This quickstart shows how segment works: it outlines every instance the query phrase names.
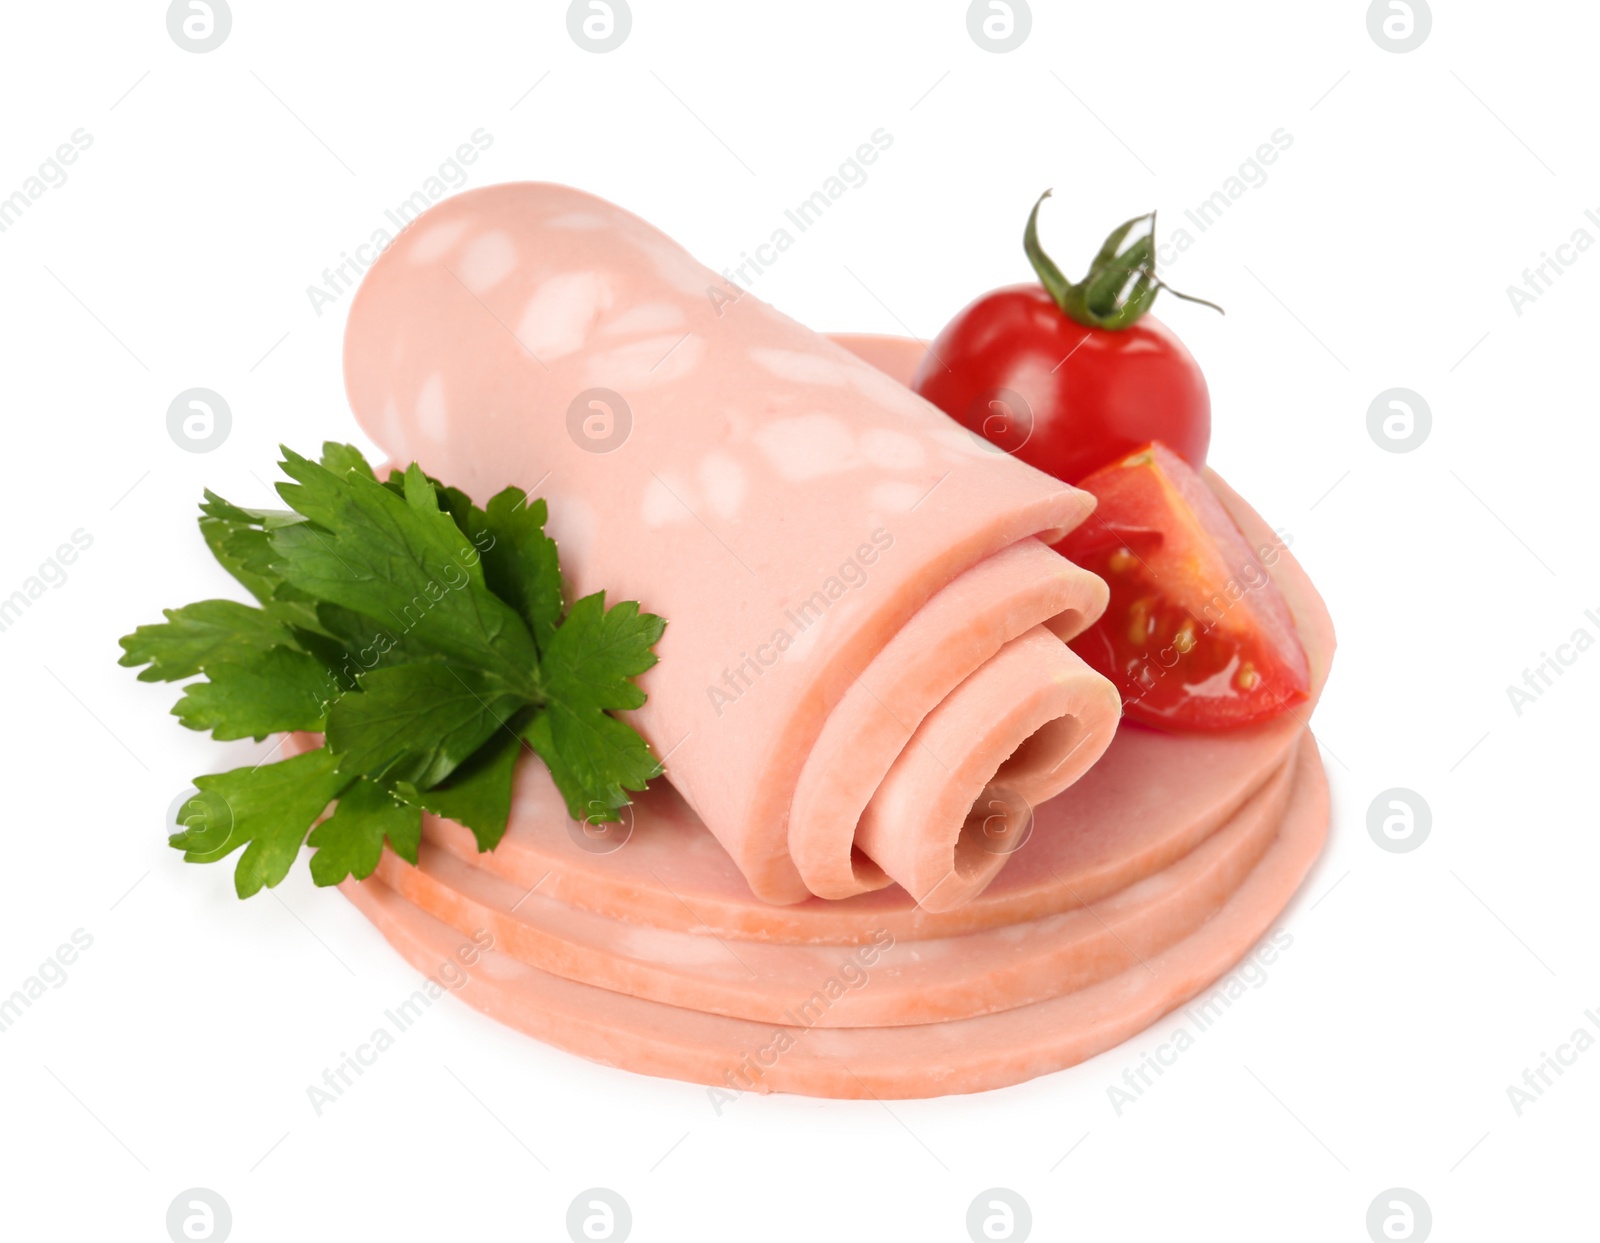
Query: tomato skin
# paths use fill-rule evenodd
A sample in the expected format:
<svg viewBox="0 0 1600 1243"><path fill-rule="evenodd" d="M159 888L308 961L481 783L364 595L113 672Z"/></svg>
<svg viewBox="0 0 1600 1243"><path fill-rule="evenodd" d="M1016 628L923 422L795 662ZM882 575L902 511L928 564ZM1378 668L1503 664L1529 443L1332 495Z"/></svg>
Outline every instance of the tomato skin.
<svg viewBox="0 0 1600 1243"><path fill-rule="evenodd" d="M997 289L964 308L940 333L912 380L914 390L971 430L1046 473L1075 484L1094 471L1151 442L1160 440L1196 469L1203 465L1210 438L1210 401L1206 383L1195 360L1169 328L1147 315L1117 331L1083 326L1063 313L1040 284L1027 284ZM999 409L989 405L1003 389L1020 397L1025 410L1007 410L1015 403L1001 395Z"/></svg>
<svg viewBox="0 0 1600 1243"><path fill-rule="evenodd" d="M1268 719L1308 699L1310 688L1309 666L1286 601L1264 568L1276 562L1280 546L1252 549L1205 482L1176 455L1154 443L1082 480L1079 485L1097 496L1096 513L1055 546L1056 551L1106 579L1111 600L1101 620L1070 644L1080 657L1119 686L1127 718L1166 729L1221 730Z"/></svg>

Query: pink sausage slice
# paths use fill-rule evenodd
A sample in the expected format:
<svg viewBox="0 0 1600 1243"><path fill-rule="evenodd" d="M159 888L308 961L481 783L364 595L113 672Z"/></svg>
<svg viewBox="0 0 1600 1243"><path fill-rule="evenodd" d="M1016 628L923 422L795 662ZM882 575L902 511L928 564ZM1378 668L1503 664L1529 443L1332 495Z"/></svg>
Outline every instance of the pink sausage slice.
<svg viewBox="0 0 1600 1243"><path fill-rule="evenodd" d="M1025 832L1033 806L1059 793L1086 772L1111 741L1121 709L1120 698L1108 681L1091 671L1045 626L1036 626L1003 646L928 714L894 762L862 818L855 843L930 912L958 909L984 890L1015 849L1014 835ZM921 822L929 827L922 835L905 834L900 826ZM1007 757L997 771L988 762L996 755ZM992 784L997 798L979 798Z"/></svg>
<svg viewBox="0 0 1600 1243"><path fill-rule="evenodd" d="M764 902L795 903L811 894L790 842L790 807L819 738L859 677L940 592L965 572L1036 536L1050 543L1086 517L1093 499L979 443L944 415L861 359L723 282L654 228L610 203L565 187L524 182L461 193L423 214L369 270L352 303L345 345L346 390L360 424L397 462L415 460L480 500L511 483L548 498L572 597L602 589L670 619L657 666L640 681L650 700L633 721L669 767L669 777ZM969 900L994 873L990 865L957 884L973 800L1020 746L1037 795L1059 791L1112 736L1107 688L1035 617L1049 635L968 694L973 703L1008 711L1008 728L987 730L955 746L951 777L915 800L898 793L892 772L860 811L873 825L869 852L918 899L945 905ZM1042 551L1005 561L1015 591L1060 572ZM1055 692L1024 710L1006 701L1020 661ZM835 879L851 868L851 846L836 823L822 832L833 857L818 868ZM963 653L978 663L925 670L935 684L964 685L999 654ZM846 704L838 735L881 741L875 723ZM857 794L822 813L848 821Z"/></svg>
<svg viewBox="0 0 1600 1243"><path fill-rule="evenodd" d="M996 881L976 899L951 912L929 913L896 886L835 903L814 899L780 908L757 900L732 861L669 784L659 783L637 801L617 839L593 843L567 817L547 776L535 761L518 774L511 825L497 851L481 856L469 831L448 822L425 818L427 840L517 886L614 919L729 939L798 944L861 944L883 930L901 941L941 937L1029 921L1095 901L1172 865L1215 831L1282 765L1302 734L1300 717L1287 715L1256 727L1207 735L1176 735L1134 727L1121 729L1103 758L1070 791L1036 808L1033 833ZM1298 563L1285 551L1270 571L1290 606L1311 662L1314 690L1321 690L1332 660L1334 637L1327 610ZM1271 527L1218 478L1210 474L1208 482L1254 545L1271 539Z"/></svg>
<svg viewBox="0 0 1600 1243"><path fill-rule="evenodd" d="M761 1023L699 1012L586 985L538 970L494 949L481 954L457 990L463 1002L531 1036L606 1065L733 1090L780 1091L839 1098L914 1098L999 1088L1079 1063L1122 1042L1206 990L1271 929L1318 854L1326 835L1329 811L1327 782L1310 736L1302 744L1305 761L1277 837L1250 875L1219 910L1195 932L1119 975L1057 998L978 1017L910 1026L849 1028ZM376 878L342 888L414 968L437 975L467 942L462 933L421 911ZM870 975L905 947L878 943L839 953L839 979L847 960Z"/></svg>
<svg viewBox="0 0 1600 1243"><path fill-rule="evenodd" d="M518 887L624 922L714 935L729 940L799 944L861 944L885 929L899 941L920 940L1015 924L1080 907L1153 875L1194 849L1230 819L1282 766L1304 733L1298 722L1286 719L1202 743L1137 728L1122 729L1101 761L1071 790L1035 809L1032 832L991 886L974 900L950 912L929 912L896 885L836 902L817 898L778 907L756 898L725 851L669 785L656 786L636 802L618 836L595 842L570 820L541 765L529 760L518 774L510 829L495 851L481 855L469 830L426 815L424 839Z"/></svg>
<svg viewBox="0 0 1600 1243"><path fill-rule="evenodd" d="M1288 803L1296 765L1292 759L1221 829L1172 866L1090 906L984 932L907 943L874 973L871 988L853 987L810 1020L819 1026L894 1026L962 1019L1023 1005L1080 989L1137 965L1195 930L1228 900L1272 843ZM537 890L531 894L434 846L424 845L415 868L387 851L377 872L381 880L420 909L467 935L487 927L500 950L543 971L596 986L707 1013L791 1024L841 960L839 947L725 942L706 933L646 927L571 908ZM879 928L877 940L893 935Z"/></svg>
<svg viewBox="0 0 1600 1243"><path fill-rule="evenodd" d="M866 668L832 712L804 766L790 811L789 840L795 861L811 892L823 898L844 898L890 883L891 877L864 855L848 850L870 801L924 719L961 685L961 670L984 668L1005 644L1043 623L1064 643L1085 629L1104 611L1108 593L1105 582L1029 539L980 562L932 597ZM1097 703L1092 691L1111 689L1091 683L1083 702L1115 719L1121 707L1109 696ZM945 853L924 860L909 852L901 867L941 868L949 859ZM1012 688L996 688L1001 694L977 710L1004 713ZM939 759L938 785L951 785L949 763ZM1056 791L1047 787L1029 792L1029 801L1037 804ZM1078 772L1059 772L1057 789L1065 788ZM1083 752L1077 761L1085 770L1100 754ZM1098 727L1085 731L1095 742L1111 733ZM929 909L949 910L961 901L928 905ZM936 875L921 887L928 892L940 883ZM881 801L875 819L882 828Z"/></svg>

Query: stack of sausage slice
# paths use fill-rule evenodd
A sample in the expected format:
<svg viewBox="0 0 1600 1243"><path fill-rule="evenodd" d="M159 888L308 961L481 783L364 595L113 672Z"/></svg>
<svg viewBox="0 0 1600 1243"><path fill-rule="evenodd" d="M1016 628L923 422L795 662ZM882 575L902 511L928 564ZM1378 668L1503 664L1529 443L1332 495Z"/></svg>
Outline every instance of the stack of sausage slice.
<svg viewBox="0 0 1600 1243"><path fill-rule="evenodd" d="M602 589L669 617L659 665L640 680L650 700L631 720L669 767L619 826L597 831L574 822L536 761L520 770L510 828L496 851L480 856L464 828L429 818L417 866L386 854L376 876L345 891L410 962L433 977L449 964L461 998L507 1024L596 1061L730 1089L891 1098L983 1090L1070 1065L1126 1039L1224 973L1280 913L1318 852L1328 825L1326 780L1300 714L1226 734L1176 736L1116 725L1117 693L1065 646L1105 608L1105 586L1046 547L1087 516L1092 499L979 444L902 386L921 353L915 342L821 338L726 284L649 226L608 203L566 188L522 183L463 194L426 214L371 268L353 304L346 342L346 380L357 417L395 461L413 460L480 499L513 482L547 497L572 595ZM1271 568L1297 619L1320 687L1332 655L1332 625L1301 569L1285 554ZM1254 545L1275 542L1271 531L1213 476L1209 480Z"/></svg>
<svg viewBox="0 0 1600 1243"><path fill-rule="evenodd" d="M731 859L669 784L652 787L621 826L596 835L571 820L536 762L520 773L512 825L497 851L480 856L467 830L429 817L417 867L387 853L376 876L345 891L400 952L424 974L455 981L462 1000L542 1040L603 1063L733 1090L784 1091L836 1097L917 1097L998 1087L1078 1063L1132 1036L1224 975L1275 922L1321 849L1328 823L1328 788L1315 745L1299 718L1289 717L1225 734L1178 736L1125 725L1100 761L1068 791L1035 809L1030 834L983 893L952 912L928 912L896 886L848 899L775 906L756 899ZM1319 690L1332 655L1332 628L1320 600L1291 556L1273 567L1306 642ZM1211 480L1251 539L1271 534L1238 497Z"/></svg>

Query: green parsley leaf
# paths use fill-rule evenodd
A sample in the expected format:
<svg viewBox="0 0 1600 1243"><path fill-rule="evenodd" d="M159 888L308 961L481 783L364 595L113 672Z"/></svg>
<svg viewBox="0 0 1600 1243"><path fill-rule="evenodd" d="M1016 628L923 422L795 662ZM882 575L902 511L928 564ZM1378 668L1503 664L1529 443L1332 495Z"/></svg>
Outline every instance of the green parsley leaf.
<svg viewBox="0 0 1600 1243"><path fill-rule="evenodd" d="M646 695L628 679L651 668L658 660L651 648L665 630L663 618L640 612L636 602L628 601L606 610L602 591L578 600L553 635L541 665L547 702L524 729L523 736L545 762L574 819L598 823L615 820L629 800L624 790L643 790L662 768L644 740L629 726L608 714L608 710L635 709L644 704Z"/></svg>
<svg viewBox="0 0 1600 1243"><path fill-rule="evenodd" d="M237 896L245 899L265 887L273 887L287 875L313 822L352 780L337 771L335 757L323 748L279 762L197 778L195 784L200 793L186 802L177 815L185 830L171 837L170 845L185 852L186 861L214 862L248 843L234 871Z"/></svg>
<svg viewBox="0 0 1600 1243"><path fill-rule="evenodd" d="M214 662L246 660L275 645L292 645L295 639L284 622L266 610L228 600L207 600L164 612L167 622L142 626L118 641L125 651L118 664L128 667L149 666L138 675L140 681L173 681L191 677Z"/></svg>
<svg viewBox="0 0 1600 1243"><path fill-rule="evenodd" d="M376 481L375 473L360 451L352 445L329 441L323 443L320 465L336 475L343 475L353 470L367 478Z"/></svg>
<svg viewBox="0 0 1600 1243"><path fill-rule="evenodd" d="M344 685L368 670L396 665L437 659L436 654L397 627L384 625L365 615L332 603L321 602L315 607L319 631L340 643L345 658L334 665Z"/></svg>
<svg viewBox="0 0 1600 1243"><path fill-rule="evenodd" d="M363 880L375 871L386 839L395 853L414 865L421 837L421 808L401 801L381 785L363 778L355 782L340 796L334 814L311 831L308 842L315 849L309 868L317 886L335 886L348 876Z"/></svg>
<svg viewBox="0 0 1600 1243"><path fill-rule="evenodd" d="M485 586L478 553L449 516L439 509L436 491L415 465L406 474L404 498L352 471L342 478L285 448L283 468L297 483L278 485L283 499L312 521L279 528L271 532L276 564L285 579L301 590L392 626L443 656L493 673L537 697L537 652L526 627L511 607Z"/></svg>
<svg viewBox="0 0 1600 1243"><path fill-rule="evenodd" d="M662 617L640 612L638 602L626 601L607 609L603 590L577 600L556 632L547 651L547 689L575 706L581 703L599 709L630 710L642 707L647 697L630 679L652 668L659 660L651 648L663 635L666 623Z"/></svg>
<svg viewBox="0 0 1600 1243"><path fill-rule="evenodd" d="M288 511L243 509L207 489L201 507L200 530L217 561L264 605L284 597L279 593L287 586L271 565L273 555L268 532L277 527L302 521L300 516Z"/></svg>
<svg viewBox="0 0 1600 1243"><path fill-rule="evenodd" d="M522 489L510 487L493 496L485 510L472 510L470 537L481 553L486 584L498 595L513 605L527 624L540 654L545 652L562 615L563 597L556 542L546 534L547 504L542 497L529 503Z"/></svg>
<svg viewBox="0 0 1600 1243"><path fill-rule="evenodd" d="M326 746L339 757L340 768L349 774L390 781L407 781L424 790L440 782L496 733L524 706L526 700L491 676L469 666L454 666L441 661L377 669L361 677L361 693L343 696L329 711Z"/></svg>
<svg viewBox="0 0 1600 1243"><path fill-rule="evenodd" d="M399 794L427 811L465 826L473 832L480 852L493 850L504 835L509 819L516 762L522 751L522 740L514 734L503 732L493 737L450 775L446 782L423 792L402 781L395 786Z"/></svg>
<svg viewBox="0 0 1600 1243"><path fill-rule="evenodd" d="M631 680L650 668L665 622L628 601L607 610L603 592L583 598L565 612L557 547L546 531L547 504L508 487L479 509L466 494L411 467L382 481L353 446L327 442L317 463L285 449L280 494L293 511L246 509L207 491L199 525L215 557L262 605L203 600L122 638L122 662L148 681L205 678L186 686L174 712L184 725L230 739L291 730L324 731L324 745L288 760L199 778L171 843L193 862L218 861L243 847L234 880L241 898L280 882L310 834L312 876L320 886L371 875L385 845L414 863L426 810L472 830L481 851L496 848L508 826L516 768L525 743L544 760L574 817L608 821L662 769L642 737L612 713L639 708L646 696Z"/></svg>
<svg viewBox="0 0 1600 1243"><path fill-rule="evenodd" d="M238 506L208 489L204 489L204 500L200 506L203 516L235 526L273 527L302 521L301 516L289 510L259 510Z"/></svg>
<svg viewBox="0 0 1600 1243"><path fill-rule="evenodd" d="M441 509L450 515L460 531L470 539L474 536L471 516L475 513L482 514L476 508L468 495L460 489L447 485L431 475L423 475L427 482L434 487ZM404 498L406 473L392 468L383 484L398 495Z"/></svg>
<svg viewBox="0 0 1600 1243"><path fill-rule="evenodd" d="M205 672L209 680L190 684L172 711L190 729L211 731L217 741L251 737L259 740L271 733L300 730L319 731L324 727L327 705L339 695L339 687L325 665L314 656L283 646L273 646L262 652L207 664Z"/></svg>

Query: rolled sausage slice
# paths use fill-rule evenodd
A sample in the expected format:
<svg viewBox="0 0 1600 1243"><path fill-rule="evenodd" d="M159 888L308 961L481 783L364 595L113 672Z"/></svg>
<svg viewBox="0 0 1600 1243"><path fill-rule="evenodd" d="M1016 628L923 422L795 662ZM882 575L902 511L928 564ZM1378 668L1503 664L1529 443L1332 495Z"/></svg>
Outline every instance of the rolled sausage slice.
<svg viewBox="0 0 1600 1243"><path fill-rule="evenodd" d="M1012 710L1023 710L1030 695L1053 699L1049 680L1029 681L1060 652L1043 635L1023 660L995 661L999 652L1043 620L1062 642L1074 637L1104 610L1107 592L1104 582L1029 539L980 562L932 597L883 649L835 707L805 763L791 808L789 840L796 863L812 894L840 899L889 883L888 867L909 891L927 893L939 880L917 881L911 876L920 864L939 868L945 857L927 849L896 852L896 846L926 847L929 842L897 840L887 809L899 798L904 816L938 814L930 805L939 799L976 802L970 774L964 789L949 760L925 738L923 730L958 725L962 716L979 718L981 728ZM968 896L957 889L981 890L1010 852L1006 838L979 830L959 835L953 857L958 869L930 909L950 910ZM1028 804L1042 801L1014 752L1003 777ZM1065 684L1082 677L1083 665L1066 661L1059 666ZM1042 727L1082 729L1082 722L1070 717L1052 723L1046 712ZM1087 767L1100 753L1067 752L1068 763ZM1087 705L1115 715L1115 706L1089 695ZM924 800L921 809L904 806L908 797ZM967 759L982 759L964 746L957 747ZM1101 731L1088 727L1082 736L1097 739ZM874 800L892 770L894 781ZM937 708L940 714L930 725L925 719ZM963 670L979 670L962 681Z"/></svg>
<svg viewBox="0 0 1600 1243"><path fill-rule="evenodd" d="M414 461L481 500L511 483L547 498L572 598L602 589L669 618L658 665L640 680L649 702L630 717L760 899L790 904L817 892L839 897L897 881L930 911L956 908L982 890L1005 862L1009 808L1040 802L1070 785L1107 747L1121 707L1115 689L1068 650L1061 637L1093 622L1105 603L1104 586L1045 547L1087 517L1094 499L988 447L866 362L721 280L653 227L611 204L567 187L525 182L463 193L424 213L372 266L352 303L345 345L347 394L363 428L396 462Z"/></svg>

